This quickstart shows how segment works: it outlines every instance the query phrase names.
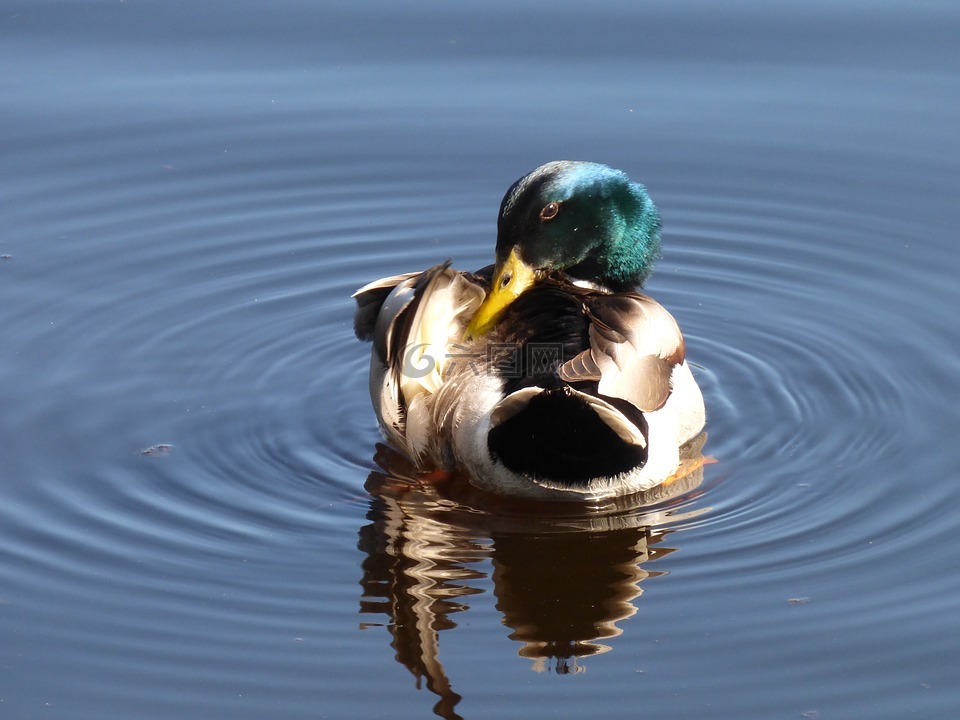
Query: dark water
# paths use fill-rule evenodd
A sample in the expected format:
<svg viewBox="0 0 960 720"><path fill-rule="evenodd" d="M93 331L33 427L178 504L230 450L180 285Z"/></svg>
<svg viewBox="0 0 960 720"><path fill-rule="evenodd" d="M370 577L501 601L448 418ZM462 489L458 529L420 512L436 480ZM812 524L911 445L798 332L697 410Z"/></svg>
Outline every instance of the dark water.
<svg viewBox="0 0 960 720"><path fill-rule="evenodd" d="M960 547L956 535L960 487L957 236L960 219L960 9L952 2L678 3L643 8L627 2L491 4L448 3L58 2L5 2L0 10L0 714L12 718L346 718L498 717L820 718L955 718L960 704ZM678 317L707 400L710 466L651 508L575 517L490 509L403 482L409 470L381 447L366 392L367 348L352 340L350 292L370 279L451 259L465 269L490 262L499 197L514 179L542 162L562 158L606 161L646 184L665 218L665 252L648 290Z"/></svg>

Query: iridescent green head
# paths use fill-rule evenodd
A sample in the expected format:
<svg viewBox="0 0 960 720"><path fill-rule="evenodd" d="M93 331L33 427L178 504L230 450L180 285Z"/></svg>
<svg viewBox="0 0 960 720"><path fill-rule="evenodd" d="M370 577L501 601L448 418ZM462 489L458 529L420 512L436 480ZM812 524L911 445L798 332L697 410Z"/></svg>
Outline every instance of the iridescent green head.
<svg viewBox="0 0 960 720"><path fill-rule="evenodd" d="M579 279L589 280L618 290L641 286L649 275L661 251L659 214L643 186L632 181L622 172L597 163L561 161L546 164L520 179L509 189L502 201L498 223L497 264L504 262L514 248L525 263L538 270L562 270Z"/></svg>
<svg viewBox="0 0 960 720"><path fill-rule="evenodd" d="M505 307L540 278L553 271L563 271L574 278L594 282L617 291L641 287L648 277L661 251L659 214L643 186L630 180L624 173L601 164L585 162L557 161L542 166L520 179L507 191L500 208L495 268L491 291L468 328L468 336L475 337L484 333L494 325Z"/></svg>

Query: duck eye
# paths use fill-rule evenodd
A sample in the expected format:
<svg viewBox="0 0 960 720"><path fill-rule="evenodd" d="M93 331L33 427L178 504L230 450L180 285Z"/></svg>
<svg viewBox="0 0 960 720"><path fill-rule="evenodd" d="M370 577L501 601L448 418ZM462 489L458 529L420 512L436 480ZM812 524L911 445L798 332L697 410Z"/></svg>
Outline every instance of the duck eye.
<svg viewBox="0 0 960 720"><path fill-rule="evenodd" d="M541 220L548 221L556 217L559 213L560 205L558 202L550 202L541 209L539 216Z"/></svg>
<svg viewBox="0 0 960 720"><path fill-rule="evenodd" d="M512 273L504 273L500 281L500 288L504 288L508 286L512 279Z"/></svg>

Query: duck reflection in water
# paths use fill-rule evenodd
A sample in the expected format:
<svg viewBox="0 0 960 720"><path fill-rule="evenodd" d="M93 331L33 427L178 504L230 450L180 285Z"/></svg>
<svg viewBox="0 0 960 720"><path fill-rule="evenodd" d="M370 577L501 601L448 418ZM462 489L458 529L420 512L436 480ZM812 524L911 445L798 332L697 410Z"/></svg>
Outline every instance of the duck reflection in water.
<svg viewBox="0 0 960 720"><path fill-rule="evenodd" d="M457 627L453 615L470 609L466 598L484 592L485 577L492 576L496 605L512 638L520 644L519 655L532 661L534 671L551 669L560 674L583 672L580 659L612 649L605 643L623 632L618 623L634 614L643 579L660 574L648 568L649 562L674 551L659 544L670 531L661 527L706 512L707 508L689 509L703 478L704 434L685 447L684 470L672 484L657 487L643 496L610 501L605 507L571 508L569 504L520 504L486 496L458 477L431 483L401 455L381 444L374 459L385 471L370 473L366 487L374 497L367 517L371 522L360 530L359 548L368 555L363 564L361 614L385 614L397 660L440 699L433 711L443 718L460 718L454 709L460 700L439 658L439 632Z"/></svg>

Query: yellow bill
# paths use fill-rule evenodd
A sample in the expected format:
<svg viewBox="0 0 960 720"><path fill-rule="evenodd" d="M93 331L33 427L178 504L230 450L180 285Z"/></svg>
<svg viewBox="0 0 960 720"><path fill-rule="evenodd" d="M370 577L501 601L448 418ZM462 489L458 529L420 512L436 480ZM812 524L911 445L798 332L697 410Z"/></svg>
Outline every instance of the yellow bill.
<svg viewBox="0 0 960 720"><path fill-rule="evenodd" d="M505 308L522 293L534 284L536 277L536 270L522 261L515 247L504 262L495 268L490 291L468 325L465 336L466 340L478 338L490 331L498 321Z"/></svg>

